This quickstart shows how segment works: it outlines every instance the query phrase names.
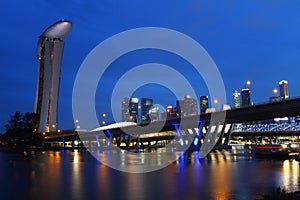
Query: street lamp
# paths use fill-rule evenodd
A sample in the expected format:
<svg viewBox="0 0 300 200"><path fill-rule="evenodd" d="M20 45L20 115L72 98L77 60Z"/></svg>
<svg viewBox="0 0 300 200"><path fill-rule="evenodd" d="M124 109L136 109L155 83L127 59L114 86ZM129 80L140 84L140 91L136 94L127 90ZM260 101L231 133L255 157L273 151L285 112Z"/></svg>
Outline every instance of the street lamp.
<svg viewBox="0 0 300 200"><path fill-rule="evenodd" d="M214 104L218 104L218 99L214 99L213 102Z"/></svg>
<svg viewBox="0 0 300 200"><path fill-rule="evenodd" d="M249 80L248 79L245 83L245 88L246 88L251 85L251 81Z"/></svg>
<svg viewBox="0 0 300 200"><path fill-rule="evenodd" d="M273 90L274 95L277 96L278 94L278 90L279 89L275 88Z"/></svg>
<svg viewBox="0 0 300 200"><path fill-rule="evenodd" d="M104 125L106 125L105 117L108 115L105 113L103 113L102 116L102 120L101 124Z"/></svg>
<svg viewBox="0 0 300 200"><path fill-rule="evenodd" d="M80 129L79 120L77 118L75 121L75 127L76 129Z"/></svg>

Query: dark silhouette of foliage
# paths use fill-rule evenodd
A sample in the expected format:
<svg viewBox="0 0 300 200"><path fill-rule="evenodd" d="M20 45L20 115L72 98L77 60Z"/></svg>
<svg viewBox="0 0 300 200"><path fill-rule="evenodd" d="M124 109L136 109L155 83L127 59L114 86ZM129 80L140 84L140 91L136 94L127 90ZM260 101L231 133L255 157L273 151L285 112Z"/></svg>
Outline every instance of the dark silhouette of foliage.
<svg viewBox="0 0 300 200"><path fill-rule="evenodd" d="M38 121L38 115L34 113L32 113L26 112L24 115L19 112L16 112L8 121L7 125L5 126L6 130L6 132L2 137L2 144L6 144L8 146L24 146L37 145L41 145L42 143L42 138L36 131L36 129Z"/></svg>

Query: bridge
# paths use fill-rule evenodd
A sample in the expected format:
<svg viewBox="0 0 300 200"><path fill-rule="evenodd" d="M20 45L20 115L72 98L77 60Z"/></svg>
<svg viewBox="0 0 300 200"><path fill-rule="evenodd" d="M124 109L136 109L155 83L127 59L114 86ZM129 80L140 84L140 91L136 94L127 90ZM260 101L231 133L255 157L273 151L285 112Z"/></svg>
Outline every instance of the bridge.
<svg viewBox="0 0 300 200"><path fill-rule="evenodd" d="M274 118L278 118L300 116L300 98L294 98L282 101L266 103L211 113L190 116L179 118L168 119L164 121L154 121L150 123L135 124L133 123L119 123L97 128L93 130L72 130L66 131L45 133L45 142L65 146L68 142L70 146L82 145L86 146L103 147L118 146L126 149L145 148L150 146L155 147L162 147L167 145L180 146L191 145L195 147L199 147L205 143L212 148L217 145L227 145L231 137L245 136L249 137L274 136L300 136L300 126L299 122L287 123L274 123Z"/></svg>

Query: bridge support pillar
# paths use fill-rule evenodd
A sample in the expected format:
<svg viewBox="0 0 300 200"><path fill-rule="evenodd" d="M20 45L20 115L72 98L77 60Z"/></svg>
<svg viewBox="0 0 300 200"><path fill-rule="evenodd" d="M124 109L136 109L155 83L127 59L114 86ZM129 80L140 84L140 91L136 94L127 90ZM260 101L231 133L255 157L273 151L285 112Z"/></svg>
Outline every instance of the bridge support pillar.
<svg viewBox="0 0 300 200"><path fill-rule="evenodd" d="M194 139L194 143L193 141L194 146L200 146L202 137L203 137L203 131L202 133L203 125L204 122L203 121L199 121L198 129L196 135Z"/></svg>
<svg viewBox="0 0 300 200"><path fill-rule="evenodd" d="M180 144L180 146L184 146L185 144L180 130L179 129L179 125L178 124L174 124L175 130L177 134Z"/></svg>
<svg viewBox="0 0 300 200"><path fill-rule="evenodd" d="M228 145L229 142L231 138L231 135L233 127L233 122L230 126L230 127L227 133L227 137L225 138L224 145Z"/></svg>
<svg viewBox="0 0 300 200"><path fill-rule="evenodd" d="M110 147L112 143L113 138L113 134L111 134L109 130L105 130L104 132L106 136L107 138L108 136L107 143L107 147Z"/></svg>
<svg viewBox="0 0 300 200"><path fill-rule="evenodd" d="M223 145L223 141L224 133L226 129L227 124L228 123L224 122L221 132L220 136L216 144L218 146Z"/></svg>

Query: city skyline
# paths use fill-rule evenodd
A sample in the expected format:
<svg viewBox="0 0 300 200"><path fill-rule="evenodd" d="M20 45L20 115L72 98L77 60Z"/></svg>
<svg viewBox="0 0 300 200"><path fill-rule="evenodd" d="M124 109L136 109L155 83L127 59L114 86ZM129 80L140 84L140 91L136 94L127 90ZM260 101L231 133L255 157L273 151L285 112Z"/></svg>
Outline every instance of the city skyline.
<svg viewBox="0 0 300 200"><path fill-rule="evenodd" d="M299 79L300 51L298 43L298 36L300 32L298 25L300 3L280 2L264 3L256 1L243 4L239 2L235 4L223 3L217 6L216 2L198 3L194 2L173 4L170 7L170 2L153 2L145 4L136 1L134 5L125 4L127 2L108 2L104 4L96 2L75 2L71 4L63 3L58 7L56 3L46 2L17 2L22 9L15 8L15 2L5 2L1 9L5 17L3 19L1 37L5 39L1 47L1 64L3 71L1 75L1 106L0 132L4 132L4 126L11 115L16 111L26 112L31 111L34 101L38 63L35 56L36 43L38 35L50 24L62 19L68 19L72 21L74 26L72 32L65 40L64 56L62 64L62 73L58 107L58 126L62 129L74 128L72 116L72 90L75 77L78 70L84 59L95 46L107 38L122 31L134 28L152 26L170 28L184 33L195 39L205 48L217 65L223 79L227 96L227 103L232 106L232 93L236 90L240 91L244 86L245 80L251 80L251 99L252 103L267 102L272 95L274 87L278 87L278 81L283 79L289 82L289 97L300 96ZM131 53L122 57L113 64L106 74L107 79L99 84L108 84L108 90L96 96L96 108L98 113L104 112L108 113L109 97L113 83L127 70L139 64L151 62L163 63L173 67L191 79L192 83L197 90L197 99L202 95L209 95L201 77L193 77L194 72L187 63L165 52L153 51L152 50ZM155 86L157 94L150 94L150 86L145 86L136 92L136 96L153 98L155 96L161 96L156 102L165 106L177 100L164 88ZM119 73L115 76L117 66L123 66ZM18 13L17 17L12 13ZM32 23L24 23L28 20ZM182 97L186 94L182 91Z"/></svg>

